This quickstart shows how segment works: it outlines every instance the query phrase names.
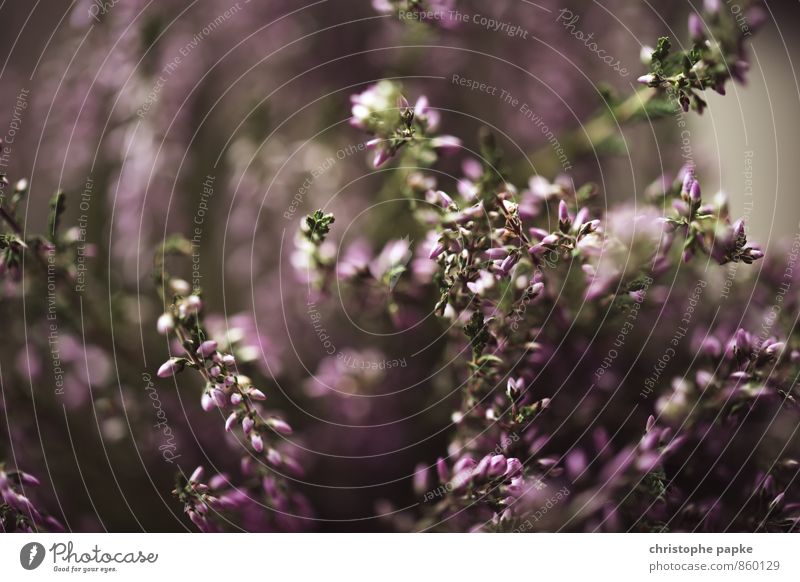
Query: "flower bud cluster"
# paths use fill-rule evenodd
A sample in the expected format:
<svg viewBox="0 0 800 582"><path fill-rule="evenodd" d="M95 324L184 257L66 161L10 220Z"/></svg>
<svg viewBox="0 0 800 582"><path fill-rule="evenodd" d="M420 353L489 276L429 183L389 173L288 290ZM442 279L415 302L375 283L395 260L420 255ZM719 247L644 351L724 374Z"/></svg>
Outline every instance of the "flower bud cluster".
<svg viewBox="0 0 800 582"><path fill-rule="evenodd" d="M8 471L2 463L0 463L0 530L6 533L13 532L25 532L44 531L59 532L63 531L63 527L58 520L37 508L28 496L24 494L25 487L31 488L41 485L36 477L22 471Z"/></svg>
<svg viewBox="0 0 800 582"><path fill-rule="evenodd" d="M225 419L225 431L232 434L237 428L253 452L242 455L247 460L253 455L262 458L257 470L262 476L283 481L282 474L301 475L302 469L295 459L279 450L278 441L294 432L289 424L277 416L265 414L260 404L267 399L263 391L254 386L250 377L241 373L237 359L232 353L224 350L218 340L211 338L203 324L203 302L197 290L190 291L189 286L184 280L165 275L165 286L172 295L172 300L166 312L159 317L157 324L158 332L176 337L183 352L183 356L173 356L159 367L157 374L161 379L176 376L188 368L196 370L205 383L199 400L204 411L220 411ZM206 513L216 500L204 497L206 489L193 485L198 479L189 479L188 483L179 484L177 491L186 493L185 501L188 515L201 530L206 531ZM189 495L187 487L194 493Z"/></svg>
<svg viewBox="0 0 800 582"><path fill-rule="evenodd" d="M430 137L438 128L440 116L437 110L430 108L427 97L421 96L412 107L402 94L398 85L386 80L382 81L351 97L352 107L351 125L365 131L374 137L365 144L375 152L373 162L374 167L379 167L398 154L401 149L413 149L415 158L419 158L429 164L436 160L436 150L448 151L460 149L460 140L451 136L440 136Z"/></svg>
<svg viewBox="0 0 800 582"><path fill-rule="evenodd" d="M708 104L698 93L710 88L723 96L726 92L725 85L730 78L744 84L750 65L744 41L767 20L764 10L757 2L750 2L747 7L737 6L739 12L743 12L749 25L746 30L735 24L735 15L732 10L721 11L717 3L706 3L703 15L693 12L688 17L689 35L693 44L691 49L671 53L671 44L666 37L660 39L656 48L645 47L642 52L643 58L650 66L651 72L638 79L640 83L655 88L677 102L684 111L694 108L701 114Z"/></svg>

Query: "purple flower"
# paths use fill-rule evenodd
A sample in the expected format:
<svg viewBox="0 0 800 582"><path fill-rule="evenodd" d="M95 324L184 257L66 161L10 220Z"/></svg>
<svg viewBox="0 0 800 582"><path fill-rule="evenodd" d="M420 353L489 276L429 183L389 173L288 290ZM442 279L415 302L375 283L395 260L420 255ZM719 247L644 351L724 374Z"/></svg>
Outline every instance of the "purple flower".
<svg viewBox="0 0 800 582"><path fill-rule="evenodd" d="M431 146L436 149L444 150L445 153L454 153L462 148L461 140L453 136L447 135L443 135L431 139Z"/></svg>
<svg viewBox="0 0 800 582"><path fill-rule="evenodd" d="M200 345L197 351L198 355L204 358L210 357L217 349L218 345L216 341L212 340L207 340Z"/></svg>
<svg viewBox="0 0 800 582"><path fill-rule="evenodd" d="M258 452L262 452L264 447L262 437L258 433L254 432L250 437L251 443L254 449Z"/></svg>
<svg viewBox="0 0 800 582"><path fill-rule="evenodd" d="M445 209L450 207L454 205L453 199L447 194L440 190L436 192L441 204Z"/></svg>
<svg viewBox="0 0 800 582"><path fill-rule="evenodd" d="M263 392L255 388L251 387L247 392L249 397L253 400L258 401L262 401L267 399Z"/></svg>
<svg viewBox="0 0 800 582"><path fill-rule="evenodd" d="M213 409L215 404L214 400L211 394L207 391L204 391L201 397L201 406L203 410L207 412Z"/></svg>
<svg viewBox="0 0 800 582"><path fill-rule="evenodd" d="M227 404L226 400L227 400L225 393L221 390L216 388L211 390L211 395L215 405L219 408L224 408Z"/></svg>
<svg viewBox="0 0 800 582"><path fill-rule="evenodd" d="M173 357L163 364L162 364L157 373L157 376L161 378L167 378L175 375L183 370L187 361L182 358L177 358Z"/></svg>
<svg viewBox="0 0 800 582"><path fill-rule="evenodd" d="M278 418L272 417L267 422L274 430L280 434L285 435L291 435L293 432L292 428L284 421Z"/></svg>
<svg viewBox="0 0 800 582"><path fill-rule="evenodd" d="M504 475L507 477L515 477L522 473L523 467L522 463L516 458L508 458L506 461L506 469Z"/></svg>
<svg viewBox="0 0 800 582"><path fill-rule="evenodd" d="M692 184L689 193L689 198L692 203L698 206L702 199L700 183L695 180Z"/></svg>
<svg viewBox="0 0 800 582"><path fill-rule="evenodd" d="M768 15L762 6L755 4L747 10L747 21L752 32L753 31L758 31L768 19Z"/></svg>
<svg viewBox="0 0 800 582"><path fill-rule="evenodd" d="M416 494L422 496L427 492L428 484L428 471L426 465L421 463L415 467L413 478L413 489Z"/></svg>
<svg viewBox="0 0 800 582"><path fill-rule="evenodd" d="M190 482L198 483L202 480L204 473L204 466L198 466L189 477Z"/></svg>
<svg viewBox="0 0 800 582"><path fill-rule="evenodd" d="M502 475L506 472L507 466L506 458L502 455L495 455L490 458L489 465L487 471L487 475L490 477L494 477Z"/></svg>
<svg viewBox="0 0 800 582"><path fill-rule="evenodd" d="M689 16L688 21L688 27L690 36L694 42L702 42L705 38L705 32L701 18L697 13L692 12Z"/></svg>
<svg viewBox="0 0 800 582"><path fill-rule="evenodd" d="M488 260L501 260L505 259L508 255L508 251L504 248L492 248L485 251L484 254Z"/></svg>
<svg viewBox="0 0 800 582"><path fill-rule="evenodd" d="M744 329L740 328L735 335L735 340L734 349L738 356L743 359L749 358L751 351L751 343L750 334Z"/></svg>
<svg viewBox="0 0 800 582"><path fill-rule="evenodd" d="M385 148L379 148L376 152L373 161L373 165L376 169L381 166L392 157L390 151Z"/></svg>
<svg viewBox="0 0 800 582"><path fill-rule="evenodd" d="M506 487L507 493L511 496L517 498L521 496L525 493L525 483L524 479L520 476L512 478L510 482Z"/></svg>
<svg viewBox="0 0 800 582"><path fill-rule="evenodd" d="M248 435L252 430L255 424L252 418L248 415L243 418L242 423L243 432Z"/></svg>
<svg viewBox="0 0 800 582"><path fill-rule="evenodd" d="M497 272L500 277L504 277L508 275L511 271L511 270L518 261L520 257L515 254L514 255L510 255L501 261Z"/></svg>
<svg viewBox="0 0 800 582"><path fill-rule="evenodd" d="M569 232L572 222L566 202L562 199L559 203L558 214L559 225L562 232Z"/></svg>
<svg viewBox="0 0 800 582"><path fill-rule="evenodd" d="M402 114L406 112L410 109L410 105L407 99L403 95L399 95L397 99L397 106L401 113Z"/></svg>
<svg viewBox="0 0 800 582"><path fill-rule="evenodd" d="M279 452L274 449L270 448L267 452L267 462L276 467L281 466L282 462L282 458Z"/></svg>
<svg viewBox="0 0 800 582"><path fill-rule="evenodd" d="M434 260L440 256L446 250L444 245L440 243L439 243L432 249L429 255L430 260Z"/></svg>
<svg viewBox="0 0 800 582"><path fill-rule="evenodd" d="M165 335L173 330L175 325L172 315L168 313L165 313L158 317L157 324L157 329L160 334Z"/></svg>
<svg viewBox="0 0 800 582"><path fill-rule="evenodd" d="M446 464L445 460L439 456L436 463L436 469L438 478L440 483L447 483L449 476L449 471Z"/></svg>
<svg viewBox="0 0 800 582"><path fill-rule="evenodd" d="M238 415L236 412L232 412L226 420L225 426L225 430L229 432L230 432L233 426L237 421L238 417Z"/></svg>
<svg viewBox="0 0 800 582"><path fill-rule="evenodd" d="M482 481L487 477L489 468L491 461L492 455L485 455L474 467L472 471L472 478L478 481Z"/></svg>
<svg viewBox="0 0 800 582"><path fill-rule="evenodd" d="M733 241L741 240L745 238L745 227L743 219L739 219L732 225L732 235Z"/></svg>

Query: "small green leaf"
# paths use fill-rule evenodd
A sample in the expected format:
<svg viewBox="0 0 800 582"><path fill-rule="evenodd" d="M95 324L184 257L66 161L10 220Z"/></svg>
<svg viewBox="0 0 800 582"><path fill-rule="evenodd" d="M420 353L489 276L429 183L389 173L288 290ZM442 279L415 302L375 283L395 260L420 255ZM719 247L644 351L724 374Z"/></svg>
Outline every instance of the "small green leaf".
<svg viewBox="0 0 800 582"><path fill-rule="evenodd" d="M655 49L652 55L651 63L654 71L658 71L664 66L664 62L668 55L671 48L671 43L668 37L661 37L658 41Z"/></svg>
<svg viewBox="0 0 800 582"><path fill-rule="evenodd" d="M321 210L317 210L312 214L307 215L301 226L302 233L312 242L316 244L323 243L330 231L330 225L335 222L335 218L333 214L329 213L325 213Z"/></svg>
<svg viewBox="0 0 800 582"><path fill-rule="evenodd" d="M51 241L55 242L60 219L65 209L65 195L63 191L58 191L51 199L49 206L50 207L50 211L48 223L48 235Z"/></svg>

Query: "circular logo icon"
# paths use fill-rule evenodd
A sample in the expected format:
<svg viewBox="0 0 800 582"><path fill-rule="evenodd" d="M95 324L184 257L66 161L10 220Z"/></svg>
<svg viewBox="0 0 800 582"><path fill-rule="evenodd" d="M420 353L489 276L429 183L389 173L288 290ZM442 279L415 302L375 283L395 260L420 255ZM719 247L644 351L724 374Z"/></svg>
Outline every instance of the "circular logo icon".
<svg viewBox="0 0 800 582"><path fill-rule="evenodd" d="M33 570L40 566L45 557L45 549L43 545L37 542L30 542L23 546L20 552L20 562L23 568L27 570Z"/></svg>

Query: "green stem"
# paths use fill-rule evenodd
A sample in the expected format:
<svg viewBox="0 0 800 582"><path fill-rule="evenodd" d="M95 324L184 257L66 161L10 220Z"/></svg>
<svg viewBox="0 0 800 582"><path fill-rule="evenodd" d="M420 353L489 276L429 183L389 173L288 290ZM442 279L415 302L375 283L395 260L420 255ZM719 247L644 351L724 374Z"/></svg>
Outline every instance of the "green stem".
<svg viewBox="0 0 800 582"><path fill-rule="evenodd" d="M583 125L568 132L562 143L570 158L578 158L604 144L618 133L620 128L642 114L649 102L658 93L653 89L646 86L637 90L625 100L609 109L605 109ZM554 158L552 146L548 143L537 150L528 161L528 166L532 165L539 174L552 175L558 171L558 161Z"/></svg>

